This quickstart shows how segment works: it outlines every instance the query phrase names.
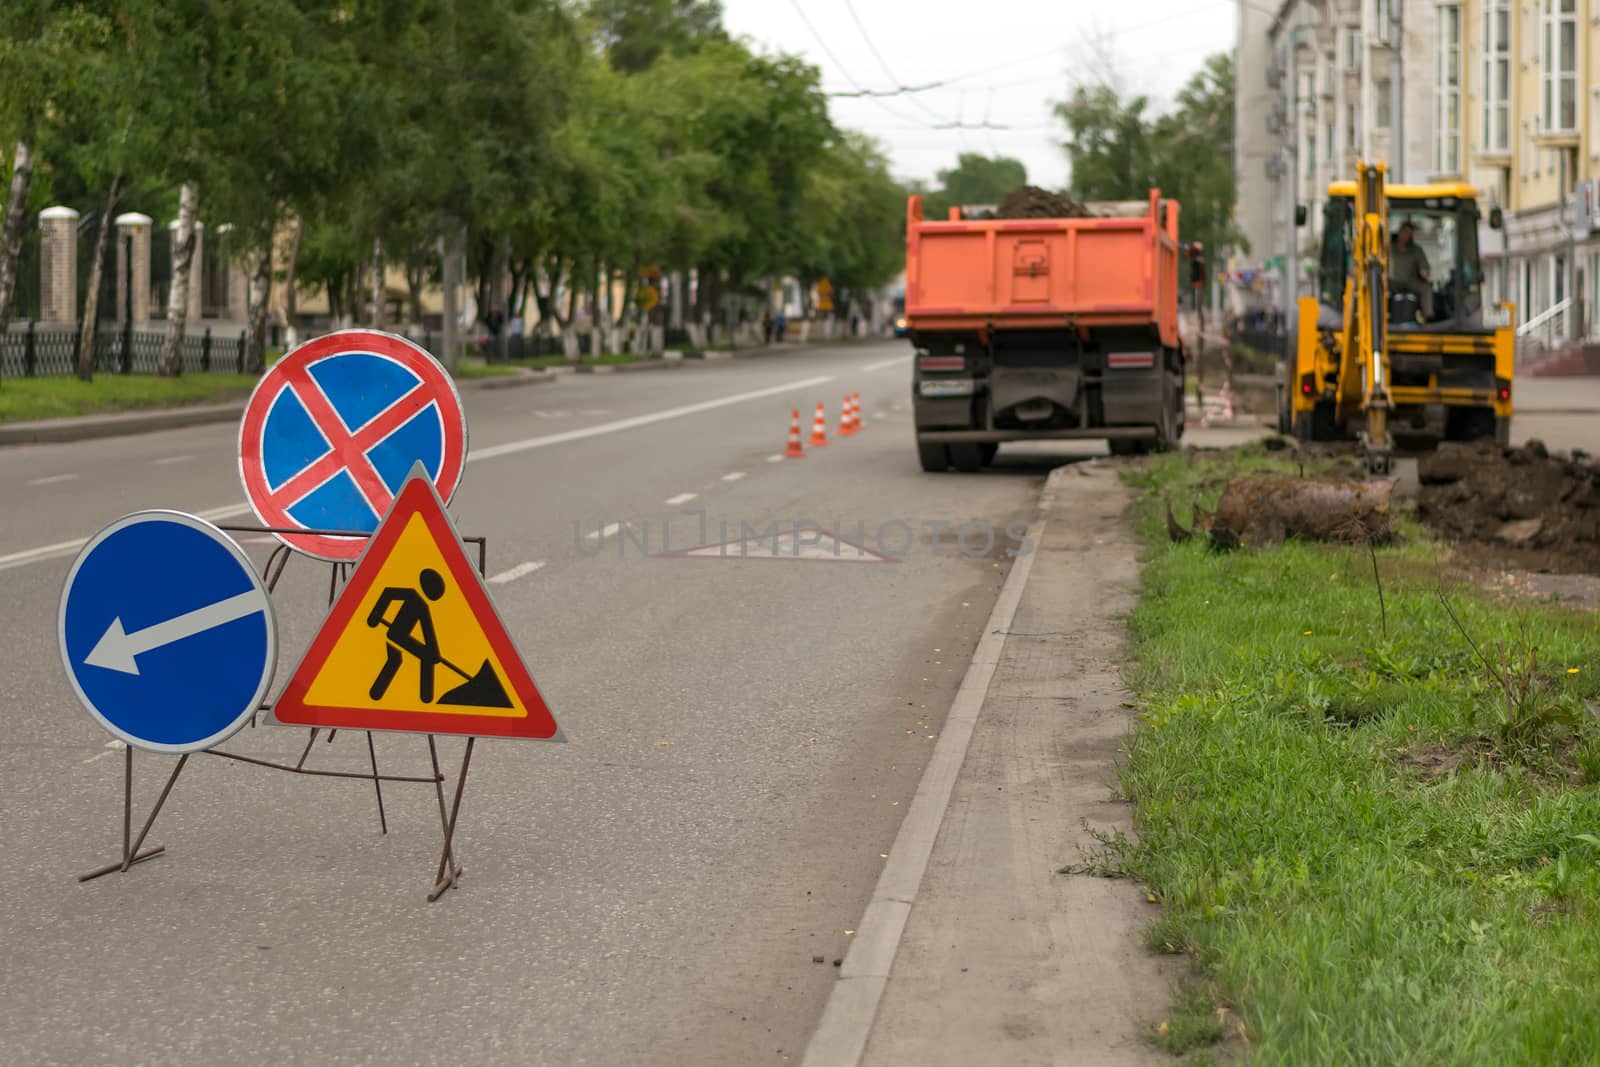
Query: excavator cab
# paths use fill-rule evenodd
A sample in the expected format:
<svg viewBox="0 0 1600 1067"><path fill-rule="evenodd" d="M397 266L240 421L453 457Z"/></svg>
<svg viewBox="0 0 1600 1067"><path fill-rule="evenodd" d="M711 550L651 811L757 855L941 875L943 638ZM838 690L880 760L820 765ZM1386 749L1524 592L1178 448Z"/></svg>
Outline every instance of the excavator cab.
<svg viewBox="0 0 1600 1067"><path fill-rule="evenodd" d="M1382 165L1359 164L1357 181L1333 182L1324 205L1315 296L1302 297L1280 398L1280 430L1307 440L1360 439L1366 444L1375 469L1386 469L1396 438L1411 446L1429 447L1440 440L1509 439L1514 336L1511 325L1486 326L1478 237L1477 190L1466 184L1388 185Z"/></svg>
<svg viewBox="0 0 1600 1067"><path fill-rule="evenodd" d="M1453 186L1388 186L1389 263L1388 323L1394 330L1481 330L1483 326L1483 279L1478 250L1478 209L1472 189ZM1338 195L1331 192L1324 209L1318 277L1319 316L1326 319L1343 315L1344 290L1349 277L1354 195Z"/></svg>

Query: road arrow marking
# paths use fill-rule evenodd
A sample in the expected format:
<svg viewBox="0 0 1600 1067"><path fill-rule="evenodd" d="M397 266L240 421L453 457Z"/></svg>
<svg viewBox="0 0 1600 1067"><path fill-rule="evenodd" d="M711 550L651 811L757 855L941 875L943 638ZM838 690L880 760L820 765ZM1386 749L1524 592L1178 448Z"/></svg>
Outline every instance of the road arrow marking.
<svg viewBox="0 0 1600 1067"><path fill-rule="evenodd" d="M250 590L130 634L125 632L120 616L116 617L84 660L84 664L135 675L139 674L136 657L150 651L264 610L264 599L258 591Z"/></svg>

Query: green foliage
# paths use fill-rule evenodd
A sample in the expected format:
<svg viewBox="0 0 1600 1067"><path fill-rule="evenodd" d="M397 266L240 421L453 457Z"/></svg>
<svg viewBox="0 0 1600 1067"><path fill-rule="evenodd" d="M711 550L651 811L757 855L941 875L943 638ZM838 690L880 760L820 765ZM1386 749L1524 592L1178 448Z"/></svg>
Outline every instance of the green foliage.
<svg viewBox="0 0 1600 1067"><path fill-rule="evenodd" d="M1389 638L1383 639L1366 549L1292 542L1277 549L1217 553L1196 542L1166 543L1163 497L1203 504L1231 475L1292 465L1254 448L1240 457L1163 457L1141 468L1137 520L1149 543L1141 603L1133 616L1141 722L1119 779L1135 810L1137 841L1121 858L1164 906L1147 942L1161 951L1188 951L1207 984L1209 1002L1235 1005L1253 1063L1588 1063L1600 1061L1600 1009L1588 991L1600 977L1600 787L1594 784L1600 733L1591 715L1545 715L1548 705L1580 709L1600 695L1591 667L1598 627L1593 617L1558 609L1526 611L1459 588L1440 598L1436 547L1414 533L1405 544L1377 549L1388 602ZM1528 713L1516 707L1527 675ZM1464 632L1496 667L1488 672Z"/></svg>
<svg viewBox="0 0 1600 1067"><path fill-rule="evenodd" d="M1009 193L1028 181L1025 167L1019 160L1002 156L988 157L979 153L963 152L958 155L956 167L940 170L937 174L939 188L924 195L924 219L940 219L946 217L949 207L976 204L996 204Z"/></svg>
<svg viewBox="0 0 1600 1067"><path fill-rule="evenodd" d="M1173 109L1166 114L1152 115L1147 97L1129 94L1112 79L1078 85L1054 110L1068 132L1064 146L1071 168L1071 187L1074 195L1083 200L1143 200L1152 185L1181 204L1180 225L1182 240L1202 242L1216 263L1224 246L1242 246L1243 237L1231 224L1236 196L1233 147L1235 69L1232 55L1220 53L1208 57L1177 95Z"/></svg>
<svg viewBox="0 0 1600 1067"><path fill-rule="evenodd" d="M161 225L173 216L180 182L197 183L203 219L233 224L235 252L256 257L291 218L301 224L296 282L326 287L335 309L358 314L370 290L374 245L417 286L438 277L440 240L465 233L470 269L481 280L506 271L556 317L555 289L589 291L602 276L634 282L643 267L700 273L703 298L764 292L766 278L832 278L841 296L879 286L900 269L904 199L876 145L833 128L817 69L792 55L760 53L725 33L718 0L236 0L92 0L70 5L18 0L0 29L0 137L34 137L35 192L83 208L102 203L114 175L124 178L123 204L150 211Z"/></svg>

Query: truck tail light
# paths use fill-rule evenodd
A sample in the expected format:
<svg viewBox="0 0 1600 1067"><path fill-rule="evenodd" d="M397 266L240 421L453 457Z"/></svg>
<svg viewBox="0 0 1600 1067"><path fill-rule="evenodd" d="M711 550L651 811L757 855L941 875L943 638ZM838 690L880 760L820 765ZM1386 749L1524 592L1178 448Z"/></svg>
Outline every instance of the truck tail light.
<svg viewBox="0 0 1600 1067"><path fill-rule="evenodd" d="M919 358L918 363L919 369L923 371L960 371L965 369L966 362L963 356L947 355L939 356L924 356Z"/></svg>
<svg viewBox="0 0 1600 1067"><path fill-rule="evenodd" d="M1502 378L1497 378L1496 380L1498 401L1503 402L1509 401L1511 397L1511 384L1510 380Z"/></svg>
<svg viewBox="0 0 1600 1067"><path fill-rule="evenodd" d="M1307 373L1302 375L1300 379L1300 390L1303 396L1312 396L1315 388L1315 375L1311 373Z"/></svg>
<svg viewBox="0 0 1600 1067"><path fill-rule="evenodd" d="M1106 364L1109 369L1131 369L1152 368L1155 364L1155 357L1153 352L1122 352L1120 353L1107 353L1106 358Z"/></svg>

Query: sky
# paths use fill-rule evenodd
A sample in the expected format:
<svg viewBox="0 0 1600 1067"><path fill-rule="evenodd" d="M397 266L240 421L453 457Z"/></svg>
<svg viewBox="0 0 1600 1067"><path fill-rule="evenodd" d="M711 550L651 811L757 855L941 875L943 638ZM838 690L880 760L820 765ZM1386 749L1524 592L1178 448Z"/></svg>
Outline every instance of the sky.
<svg viewBox="0 0 1600 1067"><path fill-rule="evenodd" d="M1067 184L1067 166L1059 144L1063 126L1052 118L1052 102L1068 96L1075 69L1081 72L1094 60L1096 38L1105 44L1126 87L1149 96L1161 111L1209 53L1232 50L1235 42L1235 0L1127 0L1119 4L1088 3L1083 0L723 0L725 27L766 50L799 54L820 68L825 92L880 91L945 83L927 91L874 99L835 97L830 101L835 124L871 134L887 147L896 178L933 180L937 171L954 165L957 154L964 151L1020 158L1032 183L1057 189Z"/></svg>

